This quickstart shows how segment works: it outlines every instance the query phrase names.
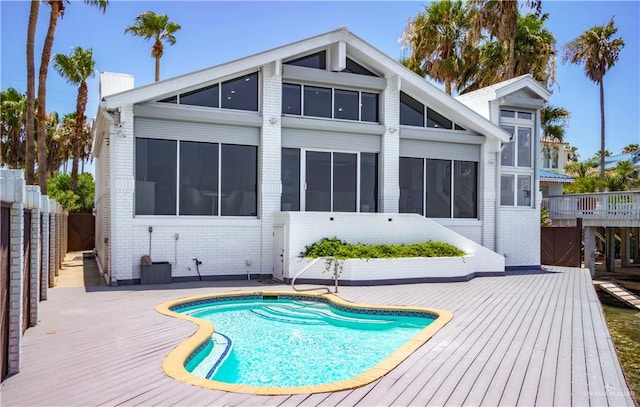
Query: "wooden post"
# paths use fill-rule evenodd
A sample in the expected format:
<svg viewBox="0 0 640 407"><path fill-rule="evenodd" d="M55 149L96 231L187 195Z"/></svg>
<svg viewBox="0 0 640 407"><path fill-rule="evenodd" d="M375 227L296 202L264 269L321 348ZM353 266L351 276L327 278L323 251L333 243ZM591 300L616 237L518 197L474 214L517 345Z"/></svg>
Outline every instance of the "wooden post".
<svg viewBox="0 0 640 407"><path fill-rule="evenodd" d="M605 246L605 263L607 272L615 272L615 228L611 227L606 227Z"/></svg>
<svg viewBox="0 0 640 407"><path fill-rule="evenodd" d="M592 278L595 277L595 257L596 237L595 233L596 231L595 227L589 226L584 228L584 267L590 270Z"/></svg>
<svg viewBox="0 0 640 407"><path fill-rule="evenodd" d="M631 256L633 259L633 263L636 264L640 264L640 228L633 228L633 245L631 248Z"/></svg>
<svg viewBox="0 0 640 407"><path fill-rule="evenodd" d="M620 227L621 235L621 247L620 251L621 263L621 267L630 267L630 240L631 240L629 235L630 231L630 227Z"/></svg>

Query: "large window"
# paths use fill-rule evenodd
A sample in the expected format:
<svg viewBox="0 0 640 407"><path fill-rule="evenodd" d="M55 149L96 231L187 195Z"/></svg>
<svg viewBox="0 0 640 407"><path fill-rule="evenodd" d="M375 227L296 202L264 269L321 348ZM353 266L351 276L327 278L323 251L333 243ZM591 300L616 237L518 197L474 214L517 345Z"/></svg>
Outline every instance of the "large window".
<svg viewBox="0 0 640 407"><path fill-rule="evenodd" d="M377 153L356 153L302 150L294 148L283 148L281 171L282 182L281 211L298 211L371 212L377 212Z"/></svg>
<svg viewBox="0 0 640 407"><path fill-rule="evenodd" d="M177 147L177 141L136 138L136 186L135 211L137 215L176 215L176 177L177 169L176 165Z"/></svg>
<svg viewBox="0 0 640 407"><path fill-rule="evenodd" d="M282 95L282 113L289 115L298 115L368 122L378 122L379 95L375 93L363 92L352 90L337 89L304 85L284 83Z"/></svg>
<svg viewBox="0 0 640 407"><path fill-rule="evenodd" d="M152 215L253 216L257 216L257 146L251 146L136 138L136 202L135 215Z"/></svg>
<svg viewBox="0 0 640 407"><path fill-rule="evenodd" d="M455 124L449 119L403 92L400 92L400 124L412 126L447 129L466 130L460 126Z"/></svg>
<svg viewBox="0 0 640 407"><path fill-rule="evenodd" d="M530 207L532 204L532 177L529 175L503 174L501 177L501 205L506 206L511 206Z"/></svg>
<svg viewBox="0 0 640 407"><path fill-rule="evenodd" d="M258 111L258 73L256 72L226 81L167 98L158 101L164 103L168 103L208 107L253 111Z"/></svg>
<svg viewBox="0 0 640 407"><path fill-rule="evenodd" d="M501 178L501 205L506 206L532 207L532 193L534 158L534 150L533 146L534 138L533 132L534 124L534 114L530 112L502 109L500 115L501 127L511 135L511 141L505 144L501 154L502 173ZM550 157L546 156L542 166L548 166Z"/></svg>
<svg viewBox="0 0 640 407"><path fill-rule="evenodd" d="M400 190L399 209L401 213L415 213L434 218L477 218L477 162L400 157L399 178Z"/></svg>

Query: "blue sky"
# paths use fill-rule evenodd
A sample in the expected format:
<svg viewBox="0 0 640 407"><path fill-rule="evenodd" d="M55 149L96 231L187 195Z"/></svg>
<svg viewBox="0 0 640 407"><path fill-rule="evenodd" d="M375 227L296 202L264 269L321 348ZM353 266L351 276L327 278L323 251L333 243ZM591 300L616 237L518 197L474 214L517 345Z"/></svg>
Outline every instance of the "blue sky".
<svg viewBox="0 0 640 407"><path fill-rule="evenodd" d="M176 45L166 48L161 63L161 78L165 79L273 48L345 26L357 35L394 59L401 58L402 52L398 40L408 20L424 8L425 2L406 1L386 2L290 2L146 1L110 1L106 14L77 0L68 5L63 19L59 22L52 53L69 53L74 46L93 47L97 70L134 74L136 87L153 82L154 62L150 55L150 44L139 38L124 34L124 30L139 13L149 10L168 14L172 20L182 25ZM556 36L558 48L591 26L605 24L615 14L618 33L626 42L618 63L605 77L605 97L607 148L615 154L630 143L640 143L640 54L640 1L559 1L543 0L543 12L550 14L546 27ZM551 104L569 109L572 115L566 136L568 142L577 148L582 158L592 157L599 149L600 125L598 86L585 77L582 67L563 65L559 59ZM1 88L13 87L24 92L26 88L25 49L29 2L0 0L1 24ZM75 88L68 84L51 69L47 87L47 109L56 111L61 115L75 110ZM49 17L49 6L41 5L36 44L36 62L38 66ZM89 82L90 96L87 115L94 116L98 102L97 77Z"/></svg>

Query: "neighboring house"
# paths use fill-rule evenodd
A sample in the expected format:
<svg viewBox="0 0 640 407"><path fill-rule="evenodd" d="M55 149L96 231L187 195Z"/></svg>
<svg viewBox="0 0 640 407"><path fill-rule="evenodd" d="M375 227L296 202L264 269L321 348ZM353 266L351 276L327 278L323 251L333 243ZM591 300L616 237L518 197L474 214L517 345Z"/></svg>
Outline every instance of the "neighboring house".
<svg viewBox="0 0 640 407"><path fill-rule="evenodd" d="M542 193L543 203L550 196L563 195L563 185L568 184L573 182L573 177L565 174L564 169L569 162L569 157L570 151L568 143L551 137L540 137L540 167L539 171L540 183L540 189Z"/></svg>
<svg viewBox="0 0 640 407"><path fill-rule="evenodd" d="M139 282L141 256L149 254L154 261L171 261L174 280L198 278L196 272L209 279L268 276L289 281L301 266L296 258L303 248L324 236L365 243L403 243L430 239L454 242L472 256L465 263L467 277L484 273L503 273L506 267L540 267L539 206L536 147L539 111L551 95L528 74L454 99L345 29L338 30L185 75L136 88L130 75L102 73L101 78L101 101L94 127L93 153L96 159L97 252L101 266L114 285ZM379 280L403 281L402 269L389 267ZM417 270L428 277L439 270Z"/></svg>

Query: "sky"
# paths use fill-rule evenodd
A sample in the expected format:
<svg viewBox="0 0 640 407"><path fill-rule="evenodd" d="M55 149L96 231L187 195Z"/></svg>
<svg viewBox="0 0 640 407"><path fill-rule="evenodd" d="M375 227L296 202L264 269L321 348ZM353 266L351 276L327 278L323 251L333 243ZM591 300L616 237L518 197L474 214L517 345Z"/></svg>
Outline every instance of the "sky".
<svg viewBox="0 0 640 407"><path fill-rule="evenodd" d="M161 79L166 79L274 48L344 26L367 42L394 59L402 58L403 53L399 39L410 18L423 11L426 2L410 1L327 1L323 2L301 1L233 1L110 1L106 12L74 0L67 7L63 18L59 21L52 53L70 53L73 47L93 48L97 71L119 72L134 75L136 86L152 83L154 79L154 61L150 54L151 44L143 39L124 34L125 28L133 23L138 14L150 10L160 14L168 14L171 20L181 24L182 29L176 33L177 43L166 47L161 63ZM628 144L640 144L640 1L563 1L543 0L543 13L550 14L545 27L555 35L559 54L556 75L556 84L552 86L551 105L567 108L572 114L564 139L577 148L582 160L592 157L600 148L599 87L585 76L582 66L566 65L561 62L562 46L592 26L606 24L613 15L618 34L626 42L618 62L605 76L606 149L617 155ZM0 35L1 89L13 87L22 92L26 92L26 33L30 2L0 0ZM60 116L75 111L76 88L69 84L50 68L47 85L47 110L59 112ZM49 18L49 7L41 4L36 37L36 74ZM98 75L88 81L89 97L86 116L94 117L98 104Z"/></svg>

